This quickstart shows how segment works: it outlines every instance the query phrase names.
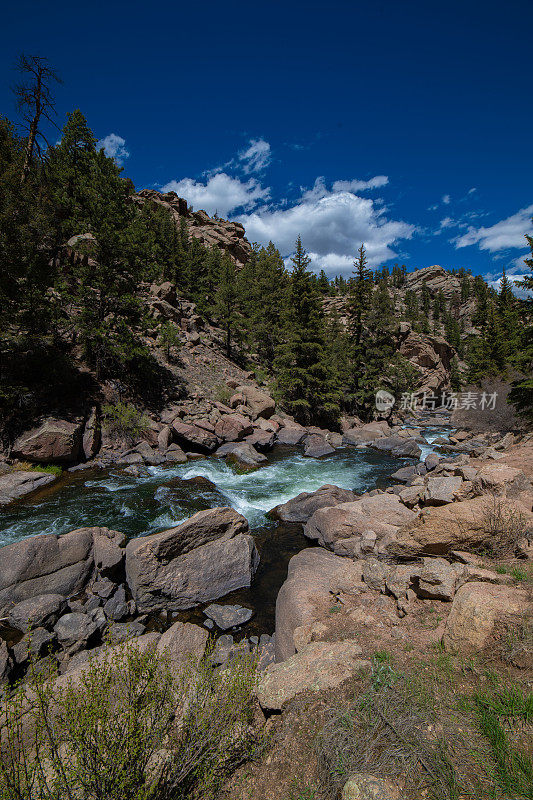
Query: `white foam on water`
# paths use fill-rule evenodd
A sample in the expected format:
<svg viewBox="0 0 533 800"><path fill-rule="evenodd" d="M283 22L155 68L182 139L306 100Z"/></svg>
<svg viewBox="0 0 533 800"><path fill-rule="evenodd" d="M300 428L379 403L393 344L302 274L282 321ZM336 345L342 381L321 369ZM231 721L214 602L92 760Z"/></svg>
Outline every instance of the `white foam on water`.
<svg viewBox="0 0 533 800"><path fill-rule="evenodd" d="M284 455L273 453L274 461L252 472L238 472L223 460L214 457L171 466L154 466L143 469L139 477L126 476L118 471L111 471L100 479L94 478L84 483L71 484L37 504L19 504L13 510L0 513L0 545L41 533L63 533L78 527L102 525L120 530L134 536L177 526L196 511L214 505L229 505L248 519L252 529L267 525L266 512L304 492L313 492L325 484L363 491L373 486L377 475L385 478L409 460L391 460L389 454L380 454L371 448L345 448L324 459L307 458L293 450ZM173 479L189 480L200 476L213 483L221 499L214 501L209 490L201 486L182 484L178 480L173 488L163 485ZM421 445L422 459L435 450L431 444L436 437L444 435L442 431L422 431L428 443Z"/></svg>

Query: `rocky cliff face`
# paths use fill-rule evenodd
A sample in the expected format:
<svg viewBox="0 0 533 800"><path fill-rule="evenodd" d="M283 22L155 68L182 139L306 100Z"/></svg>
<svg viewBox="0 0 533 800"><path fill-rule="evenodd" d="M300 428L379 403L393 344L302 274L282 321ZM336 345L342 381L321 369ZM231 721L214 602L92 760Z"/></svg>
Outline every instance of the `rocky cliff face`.
<svg viewBox="0 0 533 800"><path fill-rule="evenodd" d="M401 323L399 333L398 350L415 368L419 374L417 385L418 391L438 394L442 391L450 388L450 374L451 362L455 354L454 350L443 337L416 333L408 323Z"/></svg>
<svg viewBox="0 0 533 800"><path fill-rule="evenodd" d="M149 201L167 207L178 225L183 218L187 226L190 237L194 237L207 247L217 245L223 250L228 252L238 266L243 266L249 258L252 251L251 245L245 237L245 230L242 224L221 219L212 218L203 210L191 211L185 199L179 197L175 192L162 193L148 189L139 192L135 197L137 202L142 203Z"/></svg>

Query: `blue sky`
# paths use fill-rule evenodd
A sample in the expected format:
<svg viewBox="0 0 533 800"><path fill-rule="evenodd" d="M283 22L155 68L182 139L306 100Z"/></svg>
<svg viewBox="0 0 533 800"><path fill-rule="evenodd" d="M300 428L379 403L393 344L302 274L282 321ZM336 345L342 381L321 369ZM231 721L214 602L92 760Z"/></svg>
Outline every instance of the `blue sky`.
<svg viewBox="0 0 533 800"><path fill-rule="evenodd" d="M508 1L333 0L329 2L206 0L202 3L78 2L21 0L4 8L1 53L0 112L13 117L12 66L20 51L47 56L65 81L57 92L58 121L63 122L66 112L79 106L108 152L119 158L137 187L173 188L196 208L244 222L250 241L274 241L287 256L298 232L312 255L314 268L349 275L356 248L365 241L372 265L406 263L409 269L437 263L448 268L464 266L496 282L504 265L515 275L523 271L524 233L532 230L533 196L531 69L532 1Z"/></svg>

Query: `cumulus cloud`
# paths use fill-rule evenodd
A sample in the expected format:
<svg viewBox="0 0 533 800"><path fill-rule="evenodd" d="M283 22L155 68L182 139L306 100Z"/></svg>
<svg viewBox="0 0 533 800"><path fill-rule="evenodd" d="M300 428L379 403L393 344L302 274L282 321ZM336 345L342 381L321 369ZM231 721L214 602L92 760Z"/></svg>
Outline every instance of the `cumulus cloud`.
<svg viewBox="0 0 533 800"><path fill-rule="evenodd" d="M161 187L162 192L173 191L185 199L196 209L202 209L211 215L216 212L221 216L226 217L232 212L240 209L247 211L255 207L258 202L266 202L270 197L270 190L264 187L254 178L242 181L223 172L219 172L207 178L205 182L197 181L190 178L185 178L179 181L173 180Z"/></svg>
<svg viewBox="0 0 533 800"><path fill-rule="evenodd" d="M524 249L528 246L524 237L526 233L533 233L533 227L531 220L533 213L533 204L520 210L513 215L489 227L481 227L477 228L470 226L465 234L459 237L454 241L456 248L461 248L476 245L482 250L487 250L491 252L495 252L515 248Z"/></svg>
<svg viewBox="0 0 533 800"><path fill-rule="evenodd" d="M128 158L130 154L126 147L126 140L120 136L110 132L105 138L99 140L96 145L97 149L103 149L106 156L113 158L120 167L123 164L124 160Z"/></svg>
<svg viewBox="0 0 533 800"><path fill-rule="evenodd" d="M442 198L442 203L446 205L450 204L451 200L451 198L449 194L445 194Z"/></svg>
<svg viewBox="0 0 533 800"><path fill-rule="evenodd" d="M416 231L416 227L406 222L388 219L386 209L373 200L348 191L328 189L323 178L318 178L311 190L303 191L299 200L293 206L281 208L257 208L247 214L241 215L239 219L245 226L247 238L265 245L272 239L285 257L293 252L296 238L299 234L312 259L312 266L317 269L323 269L329 274L343 273L350 274L357 249L364 241L370 265L376 266L395 256L394 244L403 239L410 239ZM337 188L340 184L352 182L336 182Z"/></svg>
<svg viewBox="0 0 533 800"><path fill-rule="evenodd" d="M250 139L248 148L238 154L238 158L241 168L245 174L260 172L266 168L270 164L271 158L271 147L268 142L262 139Z"/></svg>

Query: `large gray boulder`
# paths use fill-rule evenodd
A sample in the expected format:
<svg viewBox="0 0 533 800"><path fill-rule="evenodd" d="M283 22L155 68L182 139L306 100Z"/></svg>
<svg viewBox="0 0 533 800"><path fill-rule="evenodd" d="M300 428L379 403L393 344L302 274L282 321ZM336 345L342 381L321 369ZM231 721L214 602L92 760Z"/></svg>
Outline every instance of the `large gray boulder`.
<svg viewBox="0 0 533 800"><path fill-rule="evenodd" d="M209 453L216 449L217 445L219 444L219 440L215 434L199 426L175 420L172 424L172 428L177 442L188 450L199 450L200 452Z"/></svg>
<svg viewBox="0 0 533 800"><path fill-rule="evenodd" d="M156 609L177 610L191 608L198 604L219 598L237 589L249 586L259 560L253 539L248 533L248 524L245 518L230 508L214 508L199 512L176 528L130 541L126 548L126 571L127 581L139 611L144 612Z"/></svg>
<svg viewBox="0 0 533 800"><path fill-rule="evenodd" d="M8 618L9 625L14 628L23 632L26 632L31 629L54 624L66 607L66 599L62 595L56 594L44 594L35 597L29 598L18 603L9 611Z"/></svg>
<svg viewBox="0 0 533 800"><path fill-rule="evenodd" d="M299 425L295 424L294 425L286 426L279 430L276 435L276 440L278 444L294 446L300 444L307 435L307 429Z"/></svg>
<svg viewBox="0 0 533 800"><path fill-rule="evenodd" d="M68 598L84 588L93 571L93 540L92 529L86 528L69 532L61 536L50 534L31 537L0 548L0 614L4 614L15 604L30 598L46 594L57 594Z"/></svg>
<svg viewBox="0 0 533 800"><path fill-rule="evenodd" d="M89 642L98 632L98 626L89 615L74 612L66 614L60 618L54 627L54 630L62 647L67 648L77 645L80 649L86 646Z"/></svg>
<svg viewBox="0 0 533 800"><path fill-rule="evenodd" d="M356 556L360 555L361 540L369 531L375 535L378 551L381 541L393 536L400 527L415 519L415 514L402 503L396 495L386 493L373 496L364 496L355 501L317 510L305 525L304 534L309 538L316 540L321 546L329 548L338 554Z"/></svg>
<svg viewBox="0 0 533 800"><path fill-rule="evenodd" d="M314 492L303 492L285 503L277 506L270 511L268 515L286 522L305 524L319 508L335 506L341 503L354 502L358 497L355 492L332 485L324 485Z"/></svg>
<svg viewBox="0 0 533 800"><path fill-rule="evenodd" d="M263 418L269 418L275 412L275 401L268 395L256 387L248 386L239 386L236 390L237 394L242 394L246 400L246 405L251 409L252 415L252 419Z"/></svg>
<svg viewBox="0 0 533 800"><path fill-rule="evenodd" d="M122 576L124 565L125 547L127 540L126 536L122 533L103 527L101 528L92 528L94 547L94 557L95 565L99 573L104 577L119 580Z"/></svg>
<svg viewBox="0 0 533 800"><path fill-rule="evenodd" d="M341 557L321 548L308 548L295 555L289 562L288 575L279 592L276 602L275 647L277 661L283 661L295 653L297 648L296 643L298 629L327 617L331 606L331 593L346 589L350 590L361 584L361 569L358 564L349 559Z"/></svg>
<svg viewBox="0 0 533 800"><path fill-rule="evenodd" d="M82 452L83 423L79 422L69 422L64 420L48 419L39 427L23 434L14 442L12 453L14 457L33 462L73 463L77 461Z"/></svg>
<svg viewBox="0 0 533 800"><path fill-rule="evenodd" d="M327 441L323 436L316 434L311 434L306 437L304 441L304 456L316 458L321 458L325 456L333 454L335 450Z"/></svg>
<svg viewBox="0 0 533 800"><path fill-rule="evenodd" d="M162 635L157 644L156 648L158 652L166 655L169 659L171 668L175 668L182 664L187 662L189 659L199 661L204 655L209 634L206 630L196 625L189 623L176 622Z"/></svg>
<svg viewBox="0 0 533 800"><path fill-rule="evenodd" d="M370 667L370 662L361 658L362 648L355 640L347 639L343 641L333 642L314 641L304 646L300 651L281 663L271 664L261 675L256 690L257 696L262 707L271 710L281 710L284 703L304 691L318 691L337 687L346 680L353 677L359 672Z"/></svg>
<svg viewBox="0 0 533 800"><path fill-rule="evenodd" d="M27 471L17 470L0 476L0 506L6 505L46 486L57 480L56 476L49 473L34 471Z"/></svg>

